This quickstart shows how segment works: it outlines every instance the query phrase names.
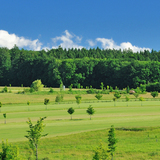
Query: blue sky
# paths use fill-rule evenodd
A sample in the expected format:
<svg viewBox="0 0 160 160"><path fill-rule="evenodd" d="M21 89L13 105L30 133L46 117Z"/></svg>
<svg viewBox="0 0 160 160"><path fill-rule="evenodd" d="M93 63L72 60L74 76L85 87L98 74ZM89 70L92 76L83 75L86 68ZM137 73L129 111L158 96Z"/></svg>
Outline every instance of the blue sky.
<svg viewBox="0 0 160 160"><path fill-rule="evenodd" d="M159 51L160 49L160 1L156 0L90 0L22 0L1 0L0 19L0 47L5 47L12 48L15 44L20 48L36 50L56 48L60 45L64 48L80 48L84 47L88 49L91 48L98 48L125 49L131 48L134 52L146 49L150 50L153 49Z"/></svg>

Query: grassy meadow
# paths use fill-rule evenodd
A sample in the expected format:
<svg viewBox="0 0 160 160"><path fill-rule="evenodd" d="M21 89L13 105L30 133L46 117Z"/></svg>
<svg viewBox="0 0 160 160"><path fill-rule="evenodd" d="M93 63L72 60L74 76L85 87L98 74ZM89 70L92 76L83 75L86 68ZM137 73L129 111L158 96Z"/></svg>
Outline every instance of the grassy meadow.
<svg viewBox="0 0 160 160"><path fill-rule="evenodd" d="M55 98L60 89L54 89L55 93L49 93L49 88L44 88L41 93L18 94L19 91L23 91L24 87L8 87L8 90L12 93L0 93L0 101L2 104L0 115L0 141L8 139L8 142L18 146L20 150L20 155L23 160L28 159L31 155L31 151L29 147L27 139L24 136L29 128L26 122L30 116L34 124L35 124L39 117L47 117L44 122L45 126L44 133L48 133L48 136L40 140L39 149L39 159L47 158L57 160L91 160L94 154L93 150L96 149L101 141L107 148L108 140L108 131L111 125L114 125L116 134L116 138L118 138L117 147L115 153L115 160L146 160L152 159L156 160L160 159L160 151L159 147L160 137L160 103L159 99L160 97L153 99L149 93L138 95L145 98L145 101L141 102L132 95L128 95L131 100L127 103L125 100L126 95L124 95L117 101L113 103L113 93L103 95L102 100L97 101L94 94L81 94L82 100L80 105L76 104L75 97L76 94L67 94L67 92L63 92L64 100L60 103L55 103ZM91 120L86 111L90 104L96 111ZM66 111L71 107L75 108L75 112L72 116L72 121L70 116ZM45 98L49 98L50 102L46 107L43 103ZM7 114L6 125L4 122L3 112ZM77 88L77 93L82 93ZM27 105L27 101L30 101L30 105ZM0 86L0 90L4 88Z"/></svg>

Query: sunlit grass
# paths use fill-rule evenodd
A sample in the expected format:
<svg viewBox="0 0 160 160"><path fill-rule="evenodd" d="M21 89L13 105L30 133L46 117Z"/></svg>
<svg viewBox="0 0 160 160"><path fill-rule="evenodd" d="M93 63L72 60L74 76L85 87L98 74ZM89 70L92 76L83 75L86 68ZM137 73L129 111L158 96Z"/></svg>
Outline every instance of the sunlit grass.
<svg viewBox="0 0 160 160"><path fill-rule="evenodd" d="M160 103L159 98L153 99L150 93L140 95L147 99L141 103L139 100L135 101L135 97L133 95L129 95L130 101L128 103L124 100L126 95L122 95L120 99L114 103L113 100L113 94L105 94L100 101L96 100L95 94L81 94L82 98L81 104L77 105L75 98L75 94L64 94L64 101L59 104L55 104L55 98L57 94L48 94L49 88L44 88L44 93L46 92L46 94L17 94L17 90L20 90L20 87L11 87L14 91L11 93L0 93L0 100L3 104L1 109L0 118L0 143L2 140L8 139L8 141L18 145L20 149L20 154L25 160L30 155L30 151L27 140L24 136L28 127L27 122L29 116L34 124L41 117L47 116L47 118L44 122L45 126L44 133L50 133L47 137L41 140L39 148L39 154L41 159L47 157L50 159L65 159L73 160L77 159L82 160L86 159L88 160L92 159L93 151L99 144L100 140L107 146L107 140L108 130L111 125L113 125L117 128L145 128L144 131L132 131L116 130L116 136L118 139L117 147L115 157L119 160L134 159L138 160L143 159L151 159L158 160L160 153L159 147L160 135L159 123L160 121ZM90 104L96 111L91 120L86 110ZM67 109L71 107L75 108L75 112L72 116L73 120L70 119L70 115L67 113ZM44 98L50 98L50 104L46 106L44 104ZM7 124L4 124L3 112L7 114ZM31 102L29 106L27 105L27 101Z"/></svg>

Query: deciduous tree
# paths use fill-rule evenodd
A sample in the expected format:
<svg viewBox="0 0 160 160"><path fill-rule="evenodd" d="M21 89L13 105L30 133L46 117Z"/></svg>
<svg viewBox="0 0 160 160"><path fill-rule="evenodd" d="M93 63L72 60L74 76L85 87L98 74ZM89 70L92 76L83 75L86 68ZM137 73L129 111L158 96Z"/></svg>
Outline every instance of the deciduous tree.
<svg viewBox="0 0 160 160"><path fill-rule="evenodd" d="M94 96L99 100L101 99L103 95L102 95L99 93Z"/></svg>
<svg viewBox="0 0 160 160"><path fill-rule="evenodd" d="M46 98L44 100L44 105L46 105L46 110L47 108L48 103L49 105L49 100L50 99Z"/></svg>
<svg viewBox="0 0 160 160"><path fill-rule="evenodd" d="M91 114L92 116L95 112L95 111L92 106L91 104L86 111L90 116L90 121L91 119Z"/></svg>
<svg viewBox="0 0 160 160"><path fill-rule="evenodd" d="M41 119L37 120L37 122L34 126L30 118L29 117L27 123L29 126L29 130L27 130L28 135L25 135L26 138L28 138L30 146L33 151L34 154L36 158L36 160L38 160L38 146L40 138L43 137L47 136L49 134L42 134L42 132L45 126L43 123L44 119L46 119L46 117L42 117L44 118L39 118Z"/></svg>
<svg viewBox="0 0 160 160"><path fill-rule="evenodd" d="M81 95L77 95L75 96L76 100L76 103L79 105L81 103L81 99L82 99Z"/></svg>
<svg viewBox="0 0 160 160"><path fill-rule="evenodd" d="M153 98L158 97L158 91L153 91L155 92L151 92L151 94Z"/></svg>
<svg viewBox="0 0 160 160"><path fill-rule="evenodd" d="M6 124L6 113L4 113L3 116L5 119L4 123Z"/></svg>
<svg viewBox="0 0 160 160"><path fill-rule="evenodd" d="M69 108L67 112L71 115L71 121L72 119L72 114L73 114L75 110L71 107L72 108Z"/></svg>

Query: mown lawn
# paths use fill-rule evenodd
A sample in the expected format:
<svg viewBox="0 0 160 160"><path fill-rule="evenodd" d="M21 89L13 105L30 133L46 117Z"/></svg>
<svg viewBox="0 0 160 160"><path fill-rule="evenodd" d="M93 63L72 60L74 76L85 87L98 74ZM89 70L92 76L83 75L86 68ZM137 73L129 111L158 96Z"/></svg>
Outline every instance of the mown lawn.
<svg viewBox="0 0 160 160"><path fill-rule="evenodd" d="M78 159L82 160L86 159L88 160L92 159L93 151L99 144L101 140L107 147L107 140L108 130L112 124L117 128L144 128L144 131L134 131L116 130L116 136L118 139L117 147L115 155L116 159L120 160L133 159L155 159L159 159L160 150L159 152L160 131L159 127L160 117L160 101L143 101L141 106L141 101L136 101L130 96L132 99L128 103L124 101L125 95L122 96L123 100L119 100L115 104L112 100L113 94L105 95L103 101L96 101L94 95L82 95L82 102L79 107L75 101L75 95L65 94L66 100L60 104L54 104L54 94L44 95L29 94L27 95L11 93L0 93L0 100L3 104L0 115L0 141L8 139L8 141L18 145L20 149L20 155L25 159L30 156L30 151L27 140L24 136L29 128L26 122L29 116L35 125L40 116L41 117L47 116L47 118L44 122L46 126L44 132L49 134L47 137L41 140L39 147L39 155L40 159L47 157L50 159L68 159L73 160ZM91 104L95 111L91 121L89 115L87 115L86 110ZM69 119L71 118L67 111L69 107L73 107L76 111L72 116L73 120ZM50 104L46 106L43 104L44 98L52 99ZM7 114L7 124L4 124L3 112ZM148 93L143 95L142 97L151 98L150 94ZM31 103L28 107L27 103L28 99Z"/></svg>

